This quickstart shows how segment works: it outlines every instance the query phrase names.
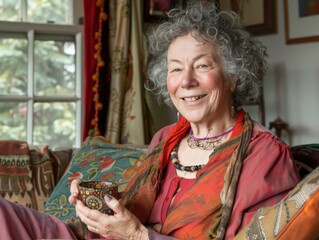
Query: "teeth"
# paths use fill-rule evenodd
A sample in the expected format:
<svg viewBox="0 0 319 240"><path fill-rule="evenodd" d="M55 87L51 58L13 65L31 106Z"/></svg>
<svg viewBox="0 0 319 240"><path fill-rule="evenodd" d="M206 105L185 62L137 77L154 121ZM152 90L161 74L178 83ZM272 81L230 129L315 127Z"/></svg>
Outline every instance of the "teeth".
<svg viewBox="0 0 319 240"><path fill-rule="evenodd" d="M197 100L201 97L196 96L198 97L192 97L184 98L184 100L188 102L192 102Z"/></svg>

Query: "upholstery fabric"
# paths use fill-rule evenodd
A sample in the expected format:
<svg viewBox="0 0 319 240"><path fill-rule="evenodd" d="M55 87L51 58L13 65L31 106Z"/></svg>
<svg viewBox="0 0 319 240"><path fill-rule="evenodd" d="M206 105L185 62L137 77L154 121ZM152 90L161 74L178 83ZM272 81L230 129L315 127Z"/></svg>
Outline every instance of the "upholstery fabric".
<svg viewBox="0 0 319 240"><path fill-rule="evenodd" d="M44 205L61 177L72 156L73 149L54 150L50 149L46 146L41 149L37 146L29 146L26 141L4 140L0 142L0 195L11 202L15 202L38 211L40 212L44 212Z"/></svg>
<svg viewBox="0 0 319 240"><path fill-rule="evenodd" d="M35 149L31 149L29 153L31 162L32 170L32 181L34 189L33 190L33 203L32 208L40 212L44 212L44 207L50 195L53 191L58 182L62 176L64 172L72 157L73 149L57 150L52 150L45 146L42 150Z"/></svg>
<svg viewBox="0 0 319 240"><path fill-rule="evenodd" d="M295 188L291 190L287 196L280 202L272 207L262 208L257 211L249 225L242 230L237 234L235 239L241 240L246 239L275 239L279 240L292 239L305 239L309 240L316 239L319 237L319 188L319 168L317 168L303 179Z"/></svg>
<svg viewBox="0 0 319 240"><path fill-rule="evenodd" d="M301 178L303 178L315 169L315 168L319 167L319 144L312 143L314 144L310 144L298 145L290 148L294 159L297 165L299 172Z"/></svg>
<svg viewBox="0 0 319 240"><path fill-rule="evenodd" d="M80 150L73 157L69 166L54 190L45 206L45 211L57 217L68 224L78 236L78 238L82 238L81 224L75 214L74 206L68 203L68 198L70 194L69 190L69 186L72 180L78 178L87 181L98 180L116 182L119 186L119 192L123 192L124 188L144 159L146 147L142 146L128 146L108 143L105 138L99 137L88 137L83 143Z"/></svg>
<svg viewBox="0 0 319 240"><path fill-rule="evenodd" d="M28 207L32 207L32 190L33 188L31 178L32 180L32 174L30 161L28 144L23 141L10 140L6 141L0 141L0 196L10 201L19 203Z"/></svg>

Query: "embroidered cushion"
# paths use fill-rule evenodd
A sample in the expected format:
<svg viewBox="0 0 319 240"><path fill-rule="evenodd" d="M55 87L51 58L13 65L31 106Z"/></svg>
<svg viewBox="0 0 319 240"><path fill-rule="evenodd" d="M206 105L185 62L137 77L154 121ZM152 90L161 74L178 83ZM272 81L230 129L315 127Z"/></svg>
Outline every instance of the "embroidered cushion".
<svg viewBox="0 0 319 240"><path fill-rule="evenodd" d="M62 177L45 205L45 211L50 214L55 216L67 223L68 223L78 237L82 238L81 224L75 214L74 206L68 203L68 198L70 194L69 187L72 180L77 178L89 181L98 180L116 182L119 186L119 192L123 191L126 185L133 175L144 159L146 148L145 146L138 146L119 144L111 144L101 137L88 137L83 143L79 150L73 157L65 173Z"/></svg>
<svg viewBox="0 0 319 240"><path fill-rule="evenodd" d="M275 205L267 208L262 208L257 211L249 225L243 229L236 235L235 239L239 240L246 239L275 239L279 240L292 239L305 239L309 240L319 238L319 168L317 168L308 175L293 189L289 193L282 201Z"/></svg>
<svg viewBox="0 0 319 240"><path fill-rule="evenodd" d="M0 141L0 193L1 197L6 199L12 202L15 202L31 208L34 204L32 193L33 186L31 181L32 177L32 174L30 161L28 144L23 141L8 140Z"/></svg>
<svg viewBox="0 0 319 240"><path fill-rule="evenodd" d="M60 179L72 157L73 151L72 149L56 150L51 150L47 146L40 150L41 149L36 148L30 149L29 155L32 167L32 182L34 187L33 191L33 195L34 199L32 208L40 212L44 212L44 208L47 201L50 195L53 191L55 187Z"/></svg>

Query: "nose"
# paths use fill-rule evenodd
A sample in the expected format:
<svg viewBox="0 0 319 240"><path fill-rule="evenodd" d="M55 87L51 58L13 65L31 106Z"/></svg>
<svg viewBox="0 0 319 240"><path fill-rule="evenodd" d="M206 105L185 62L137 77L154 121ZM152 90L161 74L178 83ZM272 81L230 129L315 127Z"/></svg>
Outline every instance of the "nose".
<svg viewBox="0 0 319 240"><path fill-rule="evenodd" d="M188 68L190 69L184 69L183 74L181 76L182 78L181 83L181 87L185 88L189 88L198 86L198 82L193 70L194 69Z"/></svg>

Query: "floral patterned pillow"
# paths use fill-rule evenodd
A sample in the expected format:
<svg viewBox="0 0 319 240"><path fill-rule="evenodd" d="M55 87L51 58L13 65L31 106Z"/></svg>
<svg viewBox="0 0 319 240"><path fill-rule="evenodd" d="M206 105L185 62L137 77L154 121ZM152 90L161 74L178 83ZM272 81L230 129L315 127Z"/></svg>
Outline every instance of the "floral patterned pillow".
<svg viewBox="0 0 319 240"><path fill-rule="evenodd" d="M45 206L45 212L53 215L65 222L69 224L76 234L81 234L79 228L80 226L78 218L76 217L73 205L69 204L68 200L69 194L70 196L69 186L72 180L77 178L89 181L98 180L116 182L119 186L119 192L122 192L136 170L143 162L146 150L146 146L138 146L119 144L111 144L101 137L89 137L84 142L80 150L75 154L66 171L58 183Z"/></svg>

